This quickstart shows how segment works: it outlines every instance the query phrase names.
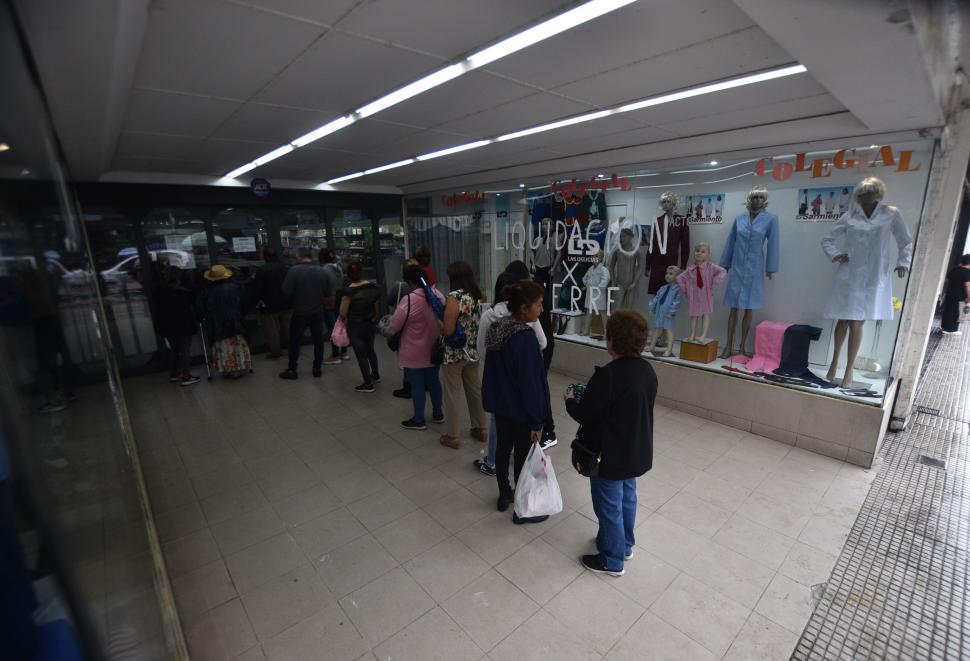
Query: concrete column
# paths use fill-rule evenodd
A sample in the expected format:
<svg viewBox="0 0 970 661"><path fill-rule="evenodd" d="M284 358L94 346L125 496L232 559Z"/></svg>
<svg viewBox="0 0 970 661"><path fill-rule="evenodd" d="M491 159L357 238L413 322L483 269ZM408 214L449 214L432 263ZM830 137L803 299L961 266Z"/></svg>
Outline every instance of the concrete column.
<svg viewBox="0 0 970 661"><path fill-rule="evenodd" d="M936 301L945 273L955 225L959 215L970 152L970 109L962 108L954 113L947 125L934 159L913 257L913 268L908 285L891 373L900 383L890 427L894 430L905 428L912 413L918 380L934 318Z"/></svg>

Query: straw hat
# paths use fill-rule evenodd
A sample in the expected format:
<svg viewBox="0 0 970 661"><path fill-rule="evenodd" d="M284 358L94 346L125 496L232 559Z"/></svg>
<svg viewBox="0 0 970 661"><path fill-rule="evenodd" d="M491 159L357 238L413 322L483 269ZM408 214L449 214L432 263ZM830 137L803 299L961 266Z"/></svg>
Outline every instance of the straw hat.
<svg viewBox="0 0 970 661"><path fill-rule="evenodd" d="M212 268L205 272L203 277L207 280L211 282L219 281L228 279L232 277L232 272L226 267L222 265L214 265Z"/></svg>

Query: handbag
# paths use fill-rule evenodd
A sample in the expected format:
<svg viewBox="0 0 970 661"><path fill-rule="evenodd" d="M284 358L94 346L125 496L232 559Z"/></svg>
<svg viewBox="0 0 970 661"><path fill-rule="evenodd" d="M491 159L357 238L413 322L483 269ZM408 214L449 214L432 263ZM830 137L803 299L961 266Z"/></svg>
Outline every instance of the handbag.
<svg viewBox="0 0 970 661"><path fill-rule="evenodd" d="M402 334L410 315L411 307L411 300L409 295L408 300L408 309L405 321L402 325L401 329L387 338L387 344L389 349L393 352L398 352L400 348Z"/></svg>
<svg viewBox="0 0 970 661"><path fill-rule="evenodd" d="M393 316L393 312L382 316L378 322L378 332L384 337L388 339L392 337L395 333L391 329L391 323ZM398 293L396 302L394 308L395 310L401 299L403 283L398 283Z"/></svg>
<svg viewBox="0 0 970 661"><path fill-rule="evenodd" d="M591 477L598 476L602 453L601 452L590 449L580 441L579 432L577 432L577 436L571 443L571 463L578 473L587 477Z"/></svg>
<svg viewBox="0 0 970 661"><path fill-rule="evenodd" d="M441 366L444 362L444 357L445 351L444 340L443 336L439 336L432 345L431 352L430 361L433 366Z"/></svg>

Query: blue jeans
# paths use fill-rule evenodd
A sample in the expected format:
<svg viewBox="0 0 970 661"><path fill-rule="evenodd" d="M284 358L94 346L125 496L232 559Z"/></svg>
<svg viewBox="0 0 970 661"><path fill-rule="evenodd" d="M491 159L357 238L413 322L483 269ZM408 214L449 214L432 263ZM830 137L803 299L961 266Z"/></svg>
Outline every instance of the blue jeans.
<svg viewBox="0 0 970 661"><path fill-rule="evenodd" d="M443 417L443 395L439 375L440 365L426 368L404 368L405 380L411 385L411 396L414 410L413 421L421 423L425 422L425 410L426 388L431 398L433 417Z"/></svg>
<svg viewBox="0 0 970 661"><path fill-rule="evenodd" d="M325 322L328 328L328 338L332 332L338 316L338 312L337 308L329 309L325 308L323 313ZM341 356L347 352L347 347L339 347L331 342L332 348L332 357L335 358Z"/></svg>
<svg viewBox="0 0 970 661"><path fill-rule="evenodd" d="M623 568L625 555L632 550L634 543L634 529L637 504L636 479L613 480L596 477L590 477L593 508L599 523L596 545L603 565L608 569L617 571Z"/></svg>
<svg viewBox="0 0 970 661"><path fill-rule="evenodd" d="M495 416L490 414L490 423L488 443L488 453L485 459L486 464L494 468L495 464L495 459L498 437Z"/></svg>

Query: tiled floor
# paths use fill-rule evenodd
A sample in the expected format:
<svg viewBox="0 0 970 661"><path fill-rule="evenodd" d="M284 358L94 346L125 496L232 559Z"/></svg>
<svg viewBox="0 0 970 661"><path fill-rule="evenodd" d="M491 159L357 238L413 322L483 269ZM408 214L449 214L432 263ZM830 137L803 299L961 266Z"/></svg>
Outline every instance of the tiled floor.
<svg viewBox="0 0 970 661"><path fill-rule="evenodd" d="M470 464L484 446L468 438L459 452L438 445L436 425L424 433L401 430L410 403L390 397L400 378L389 354L382 352L385 380L371 396L351 390L360 380L354 361L325 369L323 379L311 379L306 367L296 383L277 379L281 363L257 356L257 373L238 382L214 381L185 389L168 383L162 375L129 380L125 387L161 538L192 659L346 660L665 659L788 659L812 609L811 586L825 581L874 475L868 471L678 412L657 408L654 470L638 481L639 507L636 554L619 580L582 571L576 557L591 550L596 528L587 482L568 466L568 448L575 426L555 400L560 446L552 450L567 510L542 524L518 527L495 509L495 482L476 473ZM566 379L553 373L552 390L561 393Z"/></svg>

